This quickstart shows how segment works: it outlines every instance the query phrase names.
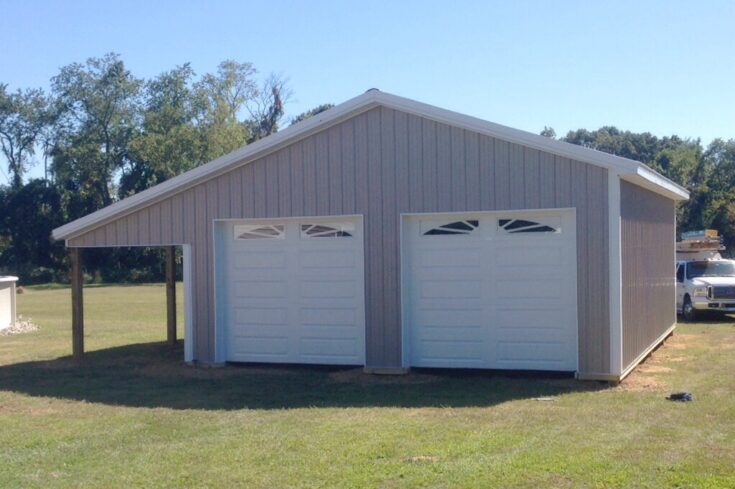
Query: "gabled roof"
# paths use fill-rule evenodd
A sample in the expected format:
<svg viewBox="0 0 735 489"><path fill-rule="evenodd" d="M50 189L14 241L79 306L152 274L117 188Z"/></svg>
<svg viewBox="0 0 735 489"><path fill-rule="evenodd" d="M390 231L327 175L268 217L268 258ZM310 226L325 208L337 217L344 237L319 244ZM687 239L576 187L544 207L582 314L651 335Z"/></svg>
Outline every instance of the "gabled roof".
<svg viewBox="0 0 735 489"><path fill-rule="evenodd" d="M282 147L377 106L383 106L456 127L487 135L496 138L608 169L622 178L674 200L686 200L690 196L685 189L639 162L490 122L376 90L372 89L363 94L260 140L141 192L53 230L52 235L54 239L69 239L113 220L170 197L193 186L260 158Z"/></svg>

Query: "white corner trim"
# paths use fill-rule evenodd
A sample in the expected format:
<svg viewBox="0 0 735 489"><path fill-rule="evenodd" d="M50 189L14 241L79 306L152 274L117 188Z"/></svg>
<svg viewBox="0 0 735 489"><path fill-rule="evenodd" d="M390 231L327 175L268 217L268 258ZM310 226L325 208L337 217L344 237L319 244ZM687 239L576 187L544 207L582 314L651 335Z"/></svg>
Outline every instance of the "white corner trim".
<svg viewBox="0 0 735 489"><path fill-rule="evenodd" d="M182 245L183 257L183 271L184 293L184 323L185 327L184 338L184 358L185 362L190 363L194 361L194 345L195 341L193 309L192 257L192 245Z"/></svg>
<svg viewBox="0 0 735 489"><path fill-rule="evenodd" d="M609 169L608 174L608 213L609 235L609 314L610 336L610 372L615 375L620 375L622 371L623 355L622 344L623 327L622 320L622 267L621 244L621 184L619 175Z"/></svg>
<svg viewBox="0 0 735 489"><path fill-rule="evenodd" d="M579 161L614 170L621 174L631 175L650 185L656 191L677 200L685 200L689 196L685 190L656 172L635 161L505 126L376 90L370 90L335 107L210 162L141 192L53 230L52 237L57 240L68 239L98 227L109 221L131 213L145 206L162 200L202 182L262 157L286 145L307 137L316 132L377 106L383 106L450 125Z"/></svg>

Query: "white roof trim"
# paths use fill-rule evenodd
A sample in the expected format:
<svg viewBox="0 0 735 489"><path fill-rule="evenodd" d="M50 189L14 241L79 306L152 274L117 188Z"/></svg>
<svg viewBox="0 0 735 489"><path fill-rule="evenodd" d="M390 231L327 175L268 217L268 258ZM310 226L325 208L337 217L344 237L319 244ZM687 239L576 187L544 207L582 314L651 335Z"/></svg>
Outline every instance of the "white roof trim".
<svg viewBox="0 0 735 489"><path fill-rule="evenodd" d="M68 239L100 226L111 220L116 219L190 188L197 184L255 160L284 146L374 107L381 105L446 124L484 134L518 144L609 169L626 179L639 184L646 182L644 186L673 200L687 200L689 195L686 190L639 162L504 126L376 90L371 90L361 95L301 122L194 169L53 230L52 235L54 239Z"/></svg>

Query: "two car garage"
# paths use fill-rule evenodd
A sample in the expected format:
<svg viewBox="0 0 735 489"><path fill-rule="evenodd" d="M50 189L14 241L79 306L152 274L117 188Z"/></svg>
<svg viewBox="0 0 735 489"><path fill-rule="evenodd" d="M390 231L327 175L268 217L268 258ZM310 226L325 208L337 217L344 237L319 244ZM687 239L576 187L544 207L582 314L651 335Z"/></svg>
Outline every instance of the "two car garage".
<svg viewBox="0 0 735 489"><path fill-rule="evenodd" d="M401 217L403 366L577 371L576 236L575 214L573 208L527 212L498 212L405 215ZM226 361L358 365L365 365L365 307L364 230L362 216L339 216L319 218L217 221L215 228L217 333L223 339L221 355Z"/></svg>

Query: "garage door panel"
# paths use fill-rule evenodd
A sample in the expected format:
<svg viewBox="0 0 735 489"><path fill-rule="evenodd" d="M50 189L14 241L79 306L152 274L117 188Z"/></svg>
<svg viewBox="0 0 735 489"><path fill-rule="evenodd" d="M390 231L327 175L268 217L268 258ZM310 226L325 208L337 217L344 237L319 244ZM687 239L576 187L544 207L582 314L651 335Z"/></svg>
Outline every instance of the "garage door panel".
<svg viewBox="0 0 735 489"><path fill-rule="evenodd" d="M234 336L232 340L232 349L234 353L241 355L251 355L265 358L274 356L283 357L287 355L289 350L289 338L284 336L259 337L257 336Z"/></svg>
<svg viewBox="0 0 735 489"><path fill-rule="evenodd" d="M458 298L467 299L480 298L482 283L480 280L425 280L416 286L419 288L419 297L427 299L449 299Z"/></svg>
<svg viewBox="0 0 735 489"><path fill-rule="evenodd" d="M485 345L480 342L457 340L423 340L419 343L420 349L420 355L415 359L423 366L440 366L481 365L485 362L484 355ZM432 362L447 362L446 365L437 365Z"/></svg>
<svg viewBox="0 0 735 489"><path fill-rule="evenodd" d="M501 302L506 299L514 299L530 303L537 299L559 299L566 293L558 287L553 286L548 282L520 279L508 279L498 284L497 291L497 299Z"/></svg>
<svg viewBox="0 0 735 489"><path fill-rule="evenodd" d="M301 296L307 298L341 299L346 298L354 298L356 294L357 284L352 280L310 280L300 282Z"/></svg>
<svg viewBox="0 0 735 489"><path fill-rule="evenodd" d="M257 324L284 325L288 324L288 309L280 307L268 308L260 307L234 307L234 321L239 324Z"/></svg>
<svg viewBox="0 0 735 489"><path fill-rule="evenodd" d="M507 213L483 213L447 218L417 216L408 218L403 228L406 251L405 280L406 320L410 335L409 348L412 366L569 370L576 370L576 243L573 214L565 211L546 211L537 215L526 213L517 218ZM436 223L450 220L466 222L471 219L478 224L465 235L448 235L426 236L421 233ZM524 232L540 225L549 226L541 232Z"/></svg>
<svg viewBox="0 0 735 489"><path fill-rule="evenodd" d="M455 248L448 248L434 249L430 248L421 253L419 266L424 269L439 268L447 268L464 267L475 268L479 266L481 261L481 251L478 249L474 250L472 249L466 250L462 253L458 254Z"/></svg>
<svg viewBox="0 0 735 489"><path fill-rule="evenodd" d="M545 362L564 363L566 351L565 344L561 342L546 342L540 341L536 342L526 341L498 341L496 351L497 360L500 362Z"/></svg>
<svg viewBox="0 0 735 489"><path fill-rule="evenodd" d="M472 308L467 306L453 309L448 307L440 308L421 308L416 314L414 319L417 324L428 327L445 327L455 325L461 325L479 327L483 324L483 310L479 307Z"/></svg>
<svg viewBox="0 0 735 489"><path fill-rule="evenodd" d="M301 233L301 220L278 221L270 226L282 229L278 239L232 239L232 228L239 224L221 223L217 248L225 255L217 258L218 274L224 282L223 301L223 313L218 315L218 321L226 321L226 359L232 361L242 361L291 363L364 364L365 336L364 291L364 270L362 224L356 218L340 218L341 225L349 229L350 237L337 233L316 236ZM329 219L308 219L309 225L317 223L328 225ZM259 226L269 226L268 221L259 221Z"/></svg>
<svg viewBox="0 0 735 489"><path fill-rule="evenodd" d="M505 243L498 246L496 254L498 263L511 267L515 267L554 266L562 261L563 253L561 248L555 247L522 246L505 247L509 245Z"/></svg>
<svg viewBox="0 0 735 489"><path fill-rule="evenodd" d="M246 281L241 280L233 282L233 292L235 298L275 298L282 299L288 296L288 283L284 280L275 281L269 280L251 280Z"/></svg>
<svg viewBox="0 0 735 489"><path fill-rule="evenodd" d="M535 308L531 304L528 308L520 307L507 308L499 307L496 310L494 325L500 328L563 328L568 321L567 312L559 308Z"/></svg>
<svg viewBox="0 0 735 489"><path fill-rule="evenodd" d="M308 325L323 325L327 324L336 325L353 325L357 323L357 310L354 308L316 307L301 307L299 314L301 324Z"/></svg>
<svg viewBox="0 0 735 489"><path fill-rule="evenodd" d="M304 251L299 253L299 261L302 268L318 268L322 269L344 268L353 269L356 264L356 253L352 250L325 250L321 251Z"/></svg>
<svg viewBox="0 0 735 489"><path fill-rule="evenodd" d="M309 337L300 339L300 351L301 355L325 360L331 358L336 360L353 359L357 359L359 354L359 346L356 340L352 339L338 338L330 338Z"/></svg>
<svg viewBox="0 0 735 489"><path fill-rule="evenodd" d="M241 251L234 254L233 267L238 270L275 268L285 269L286 265L286 256L283 252L259 251Z"/></svg>

